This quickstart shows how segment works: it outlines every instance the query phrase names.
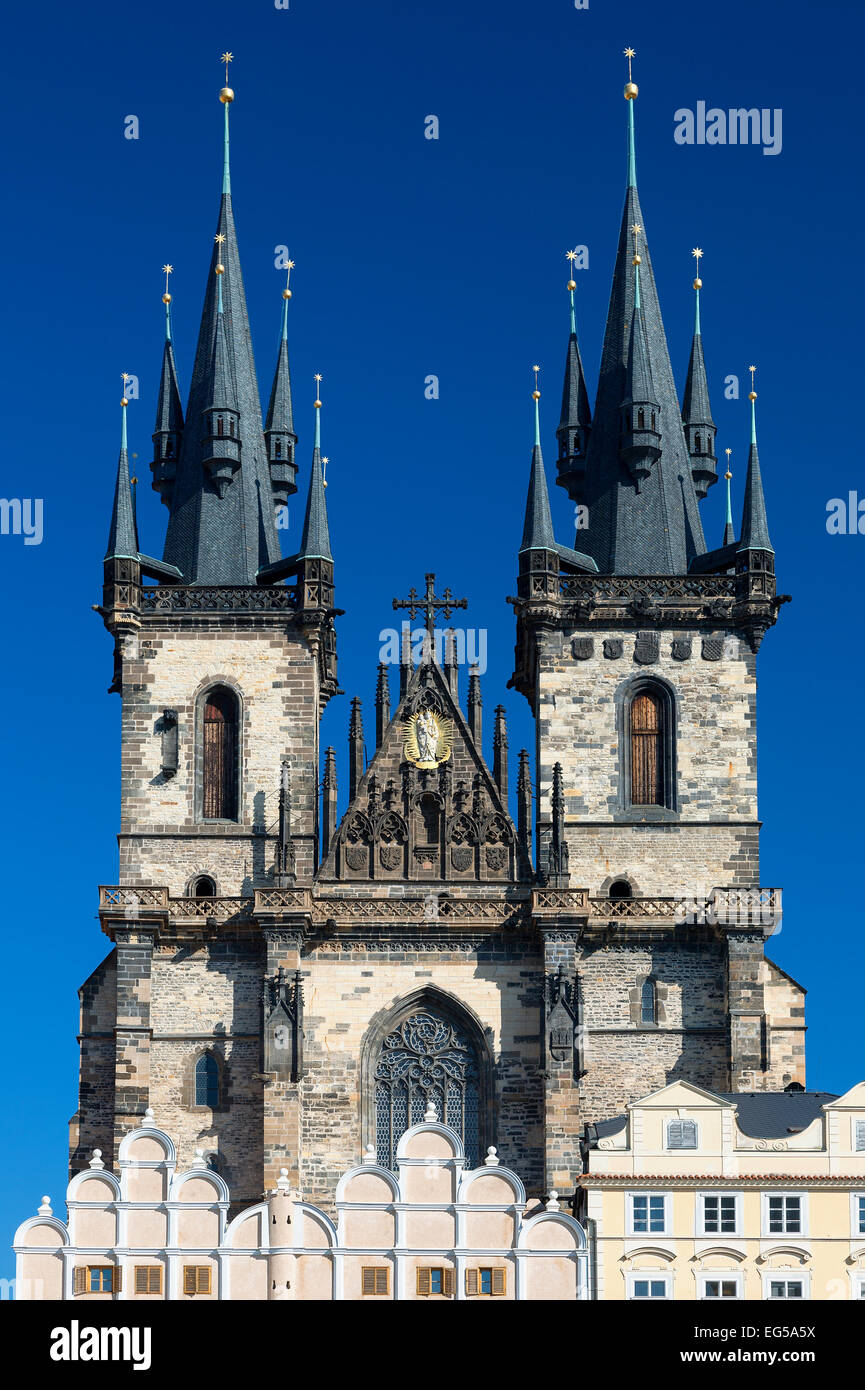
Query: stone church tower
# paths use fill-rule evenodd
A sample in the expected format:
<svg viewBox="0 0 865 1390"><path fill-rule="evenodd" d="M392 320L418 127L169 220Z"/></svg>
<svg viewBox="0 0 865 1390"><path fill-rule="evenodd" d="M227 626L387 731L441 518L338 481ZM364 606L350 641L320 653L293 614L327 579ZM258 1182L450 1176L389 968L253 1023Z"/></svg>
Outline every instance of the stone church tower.
<svg viewBox="0 0 865 1390"><path fill-rule="evenodd" d="M572 316L559 437L558 482L589 512L580 552L555 542L535 404L535 438L517 584L515 686L536 716L535 792L528 752L519 753L515 821L510 817L506 711L496 707L493 769L483 761L481 680L472 670L462 710L456 637L436 651L437 620L465 603L435 592L435 576L399 605L425 620L421 657L379 667L373 752L368 761L359 700L349 711L348 808L338 819L336 754L319 750L319 716L337 689L334 574L320 453L320 399L298 553L281 559L274 510L296 491L297 464L287 344L287 304L264 430L232 207L226 87L223 190L187 407L183 414L166 293L166 336L154 434L153 485L170 513L162 560L141 553L129 480L125 413L100 612L115 643L113 686L123 705L119 883L100 889L100 917L113 949L82 988L80 1103L71 1126L71 1170L82 1169L95 1146L109 1156L150 1105L188 1164L198 1148L229 1180L238 1205L257 1199L284 1168L307 1200L329 1205L338 1176L370 1146L391 1166L398 1136L433 1104L479 1163L490 1144L533 1192L574 1189L584 1125L618 1114L628 1102L678 1076L714 1090L773 1089L804 1080L802 989L763 956L764 935L778 919L777 895L759 891L755 653L779 606L754 431L740 537L708 550L697 505L716 478L714 437L698 319L683 403L679 407L636 190L631 98L629 175L594 416Z"/></svg>

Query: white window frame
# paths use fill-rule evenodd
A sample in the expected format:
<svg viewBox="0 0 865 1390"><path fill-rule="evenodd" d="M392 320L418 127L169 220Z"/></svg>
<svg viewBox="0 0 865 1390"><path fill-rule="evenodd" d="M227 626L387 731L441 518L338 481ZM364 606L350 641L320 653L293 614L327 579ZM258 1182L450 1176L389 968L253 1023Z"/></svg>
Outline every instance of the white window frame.
<svg viewBox="0 0 865 1390"><path fill-rule="evenodd" d="M865 1299L865 1274L855 1274L851 1281L851 1299L857 1301Z"/></svg>
<svg viewBox="0 0 865 1390"><path fill-rule="evenodd" d="M865 1117L854 1115L851 1118L851 1148L854 1153L865 1153ZM857 1141L858 1137L858 1126L863 1125L863 1142L860 1146Z"/></svg>
<svg viewBox="0 0 865 1390"><path fill-rule="evenodd" d="M716 1240L722 1244L725 1238L733 1239L739 1238L743 1231L743 1193L739 1191L730 1191L722 1189L701 1190L697 1194L696 1225L696 1232L700 1238ZM705 1211L704 1198L733 1198L735 1205L735 1226L733 1231L707 1231L705 1221Z"/></svg>
<svg viewBox="0 0 865 1390"><path fill-rule="evenodd" d="M628 1273L627 1278L626 1296L628 1301L644 1301L648 1302L673 1300L673 1274L662 1270L640 1270ZM651 1282L663 1282L665 1287L663 1298L641 1298L637 1299L634 1290L635 1282L644 1280Z"/></svg>
<svg viewBox="0 0 865 1390"><path fill-rule="evenodd" d="M865 1203L865 1188L851 1192L851 1236L855 1241L865 1236L865 1204L860 1216L860 1203Z"/></svg>
<svg viewBox="0 0 865 1390"><path fill-rule="evenodd" d="M698 1276L698 1299L715 1303L719 1303L744 1299L744 1273L740 1270L732 1270L721 1269L717 1270L702 1270ZM736 1293L733 1299L723 1297L709 1298L706 1292L706 1285L710 1282L734 1282L736 1286Z"/></svg>
<svg viewBox="0 0 865 1390"><path fill-rule="evenodd" d="M676 1116L664 1121L664 1144L665 1152L680 1153L693 1153L698 1151L700 1147L700 1132L698 1122L690 1116ZM686 1146L682 1145L671 1145L669 1141L669 1134L670 1126L675 1123L686 1123L694 1125L695 1144Z"/></svg>
<svg viewBox="0 0 865 1390"><path fill-rule="evenodd" d="M786 1269L763 1273L763 1301L796 1302L810 1300L810 1273L806 1271L796 1272ZM801 1299L773 1298L770 1291L772 1283L782 1281L786 1283L795 1281L802 1284L803 1291Z"/></svg>
<svg viewBox="0 0 865 1390"><path fill-rule="evenodd" d="M627 1212L626 1210L628 1237L643 1238L650 1241L652 1237L663 1237L668 1234L670 1226L670 1192L643 1189L626 1192ZM634 1219L634 1197L651 1199L659 1197L663 1199L663 1230L635 1230Z"/></svg>
<svg viewBox="0 0 865 1390"><path fill-rule="evenodd" d="M790 1238L795 1240L807 1238L809 1231L809 1212L808 1193L802 1190L790 1189L785 1190L764 1191L761 1196L762 1234L764 1239L779 1240ZM769 1197L786 1199L798 1197L800 1205L800 1229L796 1232L784 1230L779 1232L770 1230L770 1210Z"/></svg>

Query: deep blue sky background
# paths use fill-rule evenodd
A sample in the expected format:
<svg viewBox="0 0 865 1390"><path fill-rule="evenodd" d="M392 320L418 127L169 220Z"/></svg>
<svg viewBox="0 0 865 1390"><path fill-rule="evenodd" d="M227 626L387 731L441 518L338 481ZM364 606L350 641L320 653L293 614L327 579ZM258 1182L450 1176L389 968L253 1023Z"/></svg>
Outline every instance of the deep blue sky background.
<svg viewBox="0 0 865 1390"><path fill-rule="evenodd" d="M76 989L109 949L96 920L96 884L117 879L119 699L108 695L112 645L96 614L118 443L120 371L138 374L143 397L129 407L130 448L138 453L141 546L160 554L166 513L149 487L149 448L162 337L161 264L173 262L174 330L185 394L219 201L221 50L233 49L233 195L262 394L275 363L283 276L273 268L273 247L287 242L296 261L289 337L304 497L311 440L312 372L322 371L331 532L336 560L340 671L346 694L327 708L322 741L337 746L344 790L348 696L363 696L370 730L379 630L391 622L390 601L431 570L470 600L469 623L490 629L486 732L499 699L509 707L512 758L531 738L528 706L504 687L513 667L513 593L530 452L530 364L542 363L544 445L551 469L567 329L564 250L586 242L592 260L577 279L582 350L593 391L625 181L624 46L637 49L638 180L674 366L683 387L692 322L692 246L703 246L703 326L719 449L732 445L737 525L746 457L747 400L724 401L722 378L758 363L760 450L781 589L795 596L761 649L759 709L763 884L784 886L786 917L770 954L808 988L809 1085L842 1091L865 1074L859 1010L862 997L861 822L862 538L826 535L826 500L865 486L861 460L861 297L857 282L863 217L855 74L862 37L861 5L741 0L710 6L559 0L441 0L434 6L294 0L288 12L257 3L71 7L54 2L10 14L4 32L5 165L2 496L45 498L45 540L38 548L1 535L4 919L2 1033L4 1131L0 1246L47 1191L63 1211L67 1119L77 1107ZM783 153L675 145L672 112L703 99L710 105L783 108ZM722 486L702 506L707 537L718 544L723 527ZM552 488L558 539L572 544L572 505ZM424 116L439 115L441 139L424 140ZM441 399L424 400L426 374L440 376ZM140 117L140 140L122 138L126 115ZM416 506L419 487L437 498L433 516Z"/></svg>

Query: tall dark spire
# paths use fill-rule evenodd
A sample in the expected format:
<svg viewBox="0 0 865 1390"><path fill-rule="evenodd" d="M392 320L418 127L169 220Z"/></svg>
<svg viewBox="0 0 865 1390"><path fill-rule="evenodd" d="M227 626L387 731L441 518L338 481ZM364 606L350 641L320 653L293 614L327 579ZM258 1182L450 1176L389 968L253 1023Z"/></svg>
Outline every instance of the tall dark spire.
<svg viewBox="0 0 865 1390"><path fill-rule="evenodd" d="M749 397L751 408L751 428L749 456L745 487L742 523L738 551L762 551L774 554L770 539L757 445L755 404L758 397L753 385L753 375L756 368L750 369L752 381Z"/></svg>
<svg viewBox="0 0 865 1390"><path fill-rule="evenodd" d="M322 465L320 442L320 414L322 403L317 394L314 404L315 410L315 430L312 463L306 509L298 559L316 558L332 561ZM316 384L320 384L321 376L316 374Z"/></svg>
<svg viewBox="0 0 865 1390"><path fill-rule="evenodd" d="M640 273L641 257L637 249L639 230L637 224L632 229L634 237L634 297L621 419L620 454L629 471L639 493L661 455L659 421L660 407L655 394L640 293Z"/></svg>
<svg viewBox="0 0 865 1390"><path fill-rule="evenodd" d="M138 541L129 472L126 413L128 402L125 394L121 401L121 440L109 535L105 560L120 559L139 560Z"/></svg>
<svg viewBox="0 0 865 1390"><path fill-rule="evenodd" d="M584 479L573 476L567 488L573 500L588 505L589 525L582 540L602 573L657 575L686 573L692 558L706 550L675 383L673 376L636 183L634 116L637 87L630 79L625 89L628 112L628 177ZM639 489L620 452L620 436L632 339L645 348L646 360L657 405L656 420L660 454ZM638 271L631 246L634 226L640 229L639 277L643 332L632 333Z"/></svg>
<svg viewBox="0 0 865 1390"><path fill-rule="evenodd" d="M586 465L586 456L591 420L590 406L578 340L574 298L576 283L572 276L567 283L570 300L570 329L566 357L560 421L556 434L558 443L557 482L567 488L571 474L577 475L581 481ZM576 252L567 252L568 258L573 262Z"/></svg>
<svg viewBox="0 0 865 1390"><path fill-rule="evenodd" d="M702 288L699 261L703 254L701 248L694 248L692 254L697 260L697 274L693 283L695 294L695 321L682 410L682 419L691 462L691 469L697 498L702 499L717 480L717 469L715 455L715 443L716 429L712 418L703 350L700 316L700 293Z"/></svg>
<svg viewBox="0 0 865 1390"><path fill-rule="evenodd" d="M290 273L295 264L289 259L283 298L282 331L264 430L275 505L284 505L288 497L297 491L296 480L297 469L295 455L297 439L293 429L293 419L287 333L288 303L292 293L289 286Z"/></svg>
<svg viewBox="0 0 865 1390"><path fill-rule="evenodd" d="M163 301L165 308L165 338L154 431L152 436L154 448L152 465L153 487L167 507L171 506L176 470L183 430L183 415L172 339L171 308L172 297L168 289L169 278L173 268L166 264L163 268L166 277Z"/></svg>
<svg viewBox="0 0 865 1390"><path fill-rule="evenodd" d="M554 537L549 498L540 439L539 403L540 393L537 383L538 366L534 366L535 386L533 391L534 411L534 437L529 484L521 545L519 549L521 575L537 570L557 570L559 560L574 569L593 571L597 568L593 559L567 547L557 544Z"/></svg>
<svg viewBox="0 0 865 1390"><path fill-rule="evenodd" d="M216 238L209 272L181 445L172 494L164 557L181 571L187 584L254 585L258 570L277 561L279 554L272 489L232 204L228 144L229 106L235 95L227 86L220 92L225 122L223 184ZM223 436L218 435L217 405L232 413L223 417ZM237 428L232 445L225 433L232 418ZM234 400L215 400L220 392Z"/></svg>

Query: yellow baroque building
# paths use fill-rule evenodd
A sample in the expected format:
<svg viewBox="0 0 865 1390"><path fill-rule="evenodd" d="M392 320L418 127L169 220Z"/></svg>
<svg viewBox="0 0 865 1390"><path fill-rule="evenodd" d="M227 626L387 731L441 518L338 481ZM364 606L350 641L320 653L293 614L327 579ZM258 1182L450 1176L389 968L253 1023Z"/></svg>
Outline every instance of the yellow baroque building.
<svg viewBox="0 0 865 1390"><path fill-rule="evenodd" d="M838 1097L792 1087L783 1092L717 1094L678 1080L628 1105L627 1114L587 1127L579 1213L586 1226L593 1255L593 1297L606 1300L844 1300L865 1298L865 1081Z"/></svg>

